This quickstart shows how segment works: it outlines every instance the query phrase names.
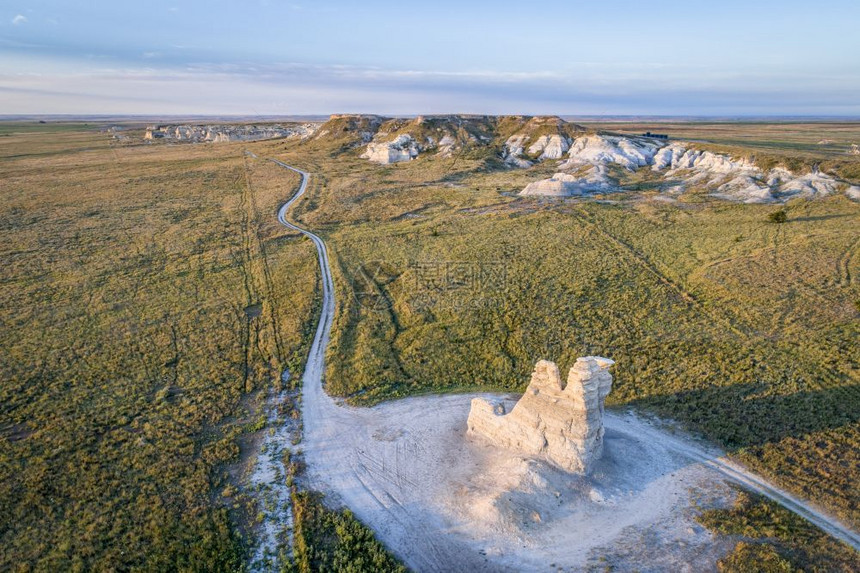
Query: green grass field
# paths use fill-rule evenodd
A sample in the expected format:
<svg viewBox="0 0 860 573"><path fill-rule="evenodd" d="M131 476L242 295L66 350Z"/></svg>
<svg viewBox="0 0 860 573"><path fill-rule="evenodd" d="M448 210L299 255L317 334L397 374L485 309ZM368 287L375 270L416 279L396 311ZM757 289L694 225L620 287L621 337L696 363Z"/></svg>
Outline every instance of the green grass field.
<svg viewBox="0 0 860 573"><path fill-rule="evenodd" d="M326 378L327 391L360 405L420 393L523 389L536 359L548 358L567 368L579 355L600 354L617 360L611 405L664 415L723 447L753 469L860 528L860 250L860 205L840 196L788 204L786 224L767 221L776 206L731 204L700 196L674 204L616 194L597 201L522 199L512 195L526 184L554 172L551 165L508 171L489 150L468 150L448 159L425 156L406 164L379 166L358 158L347 137L318 141L204 145L121 145L96 129L26 125L0 129L0 256L3 260L0 329L0 569L28 571L131 569L233 570L245 564L255 514L253 501L238 488L260 434L263 403L285 367L299 373L316 317L317 271L313 246L276 224L275 210L295 190L299 177L243 152L281 159L313 173L310 187L293 217L325 238L331 255L338 299ZM860 160L816 144L839 133L844 146L860 131L856 125L719 126L675 125L672 133L781 162L829 163L844 176L859 168ZM773 545L773 555L751 536L730 559L769 560L826 559L819 550ZM312 519L304 543L325 546L330 527L351 531L350 517L325 514L315 498L301 498ZM757 505L751 502L721 520L747 520ZM333 555L304 553L326 564Z"/></svg>
<svg viewBox="0 0 860 573"><path fill-rule="evenodd" d="M741 573L749 571L776 572L782 571L839 572L850 573L856 570L857 560L856 552L837 542L786 509L762 497L740 491L733 507L725 509L707 509L697 519L709 529L719 534L733 536L740 540L733 551L718 562L719 571L727 573Z"/></svg>
<svg viewBox="0 0 860 573"><path fill-rule="evenodd" d="M240 147L113 147L107 136L96 131L72 131L64 135L48 129L0 139L3 190L0 196L0 232L2 248L0 342L0 508L0 570L235 570L245 563L244 515L252 513L247 499L222 497L231 472L241 475L242 447L251 448L266 391L279 383L281 368L300 369L315 315L316 261L312 245L276 225L275 208L294 191L299 179L247 160Z"/></svg>

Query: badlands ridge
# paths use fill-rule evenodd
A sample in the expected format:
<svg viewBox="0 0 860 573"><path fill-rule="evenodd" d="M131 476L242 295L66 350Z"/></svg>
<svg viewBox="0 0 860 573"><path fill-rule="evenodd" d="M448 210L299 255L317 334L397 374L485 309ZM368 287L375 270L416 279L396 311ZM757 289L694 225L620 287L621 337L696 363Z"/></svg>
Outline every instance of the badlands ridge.
<svg viewBox="0 0 860 573"><path fill-rule="evenodd" d="M843 191L853 199L860 199L860 188L849 185L816 170L799 176L780 166L764 171L748 159L735 159L730 156L697 149L683 142L668 143L659 140L643 137L593 135L577 139L570 146L566 160L559 164L559 171L550 178L531 183L524 188L521 195L574 196L597 192L603 193L621 188L624 175L645 168L661 175L662 191L669 196L678 195L692 188L704 189L717 198L748 203L781 202L797 197L813 198Z"/></svg>
<svg viewBox="0 0 860 573"><path fill-rule="evenodd" d="M541 174L519 191L521 196L580 197L644 190L655 191L657 200L672 201L687 193L701 193L718 199L749 203L782 203L794 198L814 198L842 192L854 200L860 200L860 188L813 167L806 172L798 173L781 166L764 169L756 164L754 157L735 157L703 148L703 144L624 134L597 132L554 116L490 116L452 115L394 119L371 115L333 115L327 122L275 125L165 125L148 127L144 139L199 143L213 143L282 138L302 140L303 144L321 146L335 155L345 152L357 152L361 158L382 165L402 163L425 157L457 160L462 157L483 160L487 168L492 170L541 168ZM856 143L845 151L846 155L858 154ZM546 177L547 166L555 172Z"/></svg>
<svg viewBox="0 0 860 573"><path fill-rule="evenodd" d="M784 202L795 197L812 198L843 192L854 200L860 200L860 189L816 169L798 174L780 166L765 171L752 160L709 151L687 142L671 142L653 137L596 133L590 133L582 126L553 117L503 116L421 116L414 119L387 119L376 116L342 116L333 116L311 138L320 140L337 138L344 139L346 148L362 148L361 158L383 165L411 161L425 154L445 158L485 148L507 168L526 169L539 164L554 162L557 170L553 176L529 183L519 194L526 196L572 197L623 191L629 180L641 170L649 171L648 179L664 199L671 200L688 191L704 192L719 199L750 203Z"/></svg>
<svg viewBox="0 0 860 573"><path fill-rule="evenodd" d="M246 125L157 125L148 127L144 135L145 140L161 139L197 143L211 142L220 143L239 141L254 141L277 138L306 137L313 133L317 128L317 124L308 123L285 126L279 125L266 125L260 126Z"/></svg>

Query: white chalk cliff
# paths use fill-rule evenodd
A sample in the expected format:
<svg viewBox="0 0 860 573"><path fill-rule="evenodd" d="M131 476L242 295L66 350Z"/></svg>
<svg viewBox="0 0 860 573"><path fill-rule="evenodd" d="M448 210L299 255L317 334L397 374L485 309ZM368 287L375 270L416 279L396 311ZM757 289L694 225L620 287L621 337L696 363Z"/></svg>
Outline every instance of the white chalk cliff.
<svg viewBox="0 0 860 573"><path fill-rule="evenodd" d="M496 446L532 457L543 459L567 471L583 474L590 473L594 462L603 454L603 423L604 401L611 389L613 379L607 369L615 362L606 358L591 356L578 359L570 370L566 384L562 381L558 368L554 362L542 360L537 363L527 390L508 414L502 401L492 402L482 398L473 398L467 424L469 434L486 440Z"/></svg>
<svg viewBox="0 0 860 573"><path fill-rule="evenodd" d="M508 118L520 122L513 132L505 130L508 136L504 143L501 154L504 161L508 166L516 168L527 168L535 164L549 160L555 160L562 159L568 151L577 133L585 132L585 128L581 126L567 122L555 116L528 117Z"/></svg>
<svg viewBox="0 0 860 573"><path fill-rule="evenodd" d="M520 195L576 196L590 193L622 190L609 175L608 166L616 165L630 171L649 166L652 171L662 173L668 187L674 192L682 192L690 188L703 189L716 198L748 203L783 202L796 197L816 197L843 191L851 198L860 197L860 188L851 186L817 170L799 176L779 167L765 171L746 159L736 159L727 155L687 148L683 143L670 143L644 137L592 135L578 138L571 144L566 160L559 165L560 171L550 178L532 182L521 191Z"/></svg>
<svg viewBox="0 0 860 573"><path fill-rule="evenodd" d="M577 138L571 146L568 155L569 159L561 167L576 166L587 164L618 164L629 170L633 170L651 163L660 146L655 140L640 138L632 138L617 136L604 136L596 135Z"/></svg>
<svg viewBox="0 0 860 573"><path fill-rule="evenodd" d="M147 127L144 137L145 140L163 139L199 143L208 142L219 143L239 141L253 141L276 138L305 138L313 134L319 126L313 122L297 125L281 125L277 124L260 126L254 125L157 125Z"/></svg>
<svg viewBox="0 0 860 573"><path fill-rule="evenodd" d="M549 159L561 159L570 147L570 140L562 135L553 134L539 137L527 150L530 155L538 155L538 161Z"/></svg>
<svg viewBox="0 0 860 573"><path fill-rule="evenodd" d="M411 160L418 156L420 152L420 148L417 142L409 135L400 135L391 141L385 142L373 142L368 144L365 153L360 157L377 163L384 164L396 163Z"/></svg>
<svg viewBox="0 0 860 573"><path fill-rule="evenodd" d="M504 160L508 165L519 168L528 168L534 164L522 156L525 150L524 146L529 137L527 134L517 134L508 138L505 143L502 156Z"/></svg>
<svg viewBox="0 0 860 573"><path fill-rule="evenodd" d="M699 185L711 189L714 196L748 203L782 201L796 197L824 196L838 191L846 185L817 170L801 175L796 175L783 168L777 167L765 172L750 161L702 150L686 149L683 144L675 143L660 150L651 168L655 171L666 170L664 178L678 178L688 185ZM848 186L846 192L850 197L855 187Z"/></svg>
<svg viewBox="0 0 860 573"><path fill-rule="evenodd" d="M433 153L440 158L452 157L461 151L486 148L508 167L524 169L551 162L553 175L529 183L520 191L520 195L564 197L620 192L629 189L659 191L654 199L674 201L676 196L687 193L706 194L719 199L749 203L780 203L798 197L811 198L841 193L860 201L860 188L815 169L801 175L782 168L763 170L751 160L694 148L692 143L672 142L655 137L611 134L587 134L585 128L553 116L420 116L413 119L355 115L335 115L315 132L314 140L329 138L338 141L344 151L362 146L362 158L381 164L407 162L421 155ZM211 130L192 136L183 125L171 130L170 137L181 138L198 137L202 140L215 141L242 139L246 134L232 133L224 136ZM150 137L164 137L166 133L152 132ZM854 146L847 153L860 153Z"/></svg>

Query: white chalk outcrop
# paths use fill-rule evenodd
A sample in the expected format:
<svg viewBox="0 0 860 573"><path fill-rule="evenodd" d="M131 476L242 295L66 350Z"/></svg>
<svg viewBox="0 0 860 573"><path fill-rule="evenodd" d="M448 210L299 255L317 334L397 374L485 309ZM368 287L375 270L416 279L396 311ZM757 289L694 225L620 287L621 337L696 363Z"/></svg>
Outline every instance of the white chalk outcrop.
<svg viewBox="0 0 860 573"><path fill-rule="evenodd" d="M596 165L587 169L584 173L574 174L561 172L554 174L551 178L537 181L529 184L521 191L520 195L529 196L549 196L562 197L579 196L591 193L608 192L618 185L618 181L609 176L606 166Z"/></svg>
<svg viewBox="0 0 860 573"><path fill-rule="evenodd" d="M448 157L452 156L457 147L458 142L455 138L450 135L445 134L438 143L438 154L444 157ZM431 138L431 145L435 144L434 143Z"/></svg>
<svg viewBox="0 0 860 573"><path fill-rule="evenodd" d="M561 159L570 147L570 141L568 138L558 134L540 136L528 149L528 153L533 156L537 156L538 161L542 161L548 159Z"/></svg>
<svg viewBox="0 0 860 573"><path fill-rule="evenodd" d="M506 164L518 168L527 168L532 166L533 162L523 157L525 150L525 144L529 137L527 134L517 134L508 138L505 143L502 156Z"/></svg>
<svg viewBox="0 0 860 573"><path fill-rule="evenodd" d="M712 195L724 199L749 203L758 203L782 201L797 197L811 197L828 195L839 191L845 184L817 170L798 176L783 168L777 167L765 172L748 159L734 159L728 156L707 151L687 149L681 144L676 143L659 150L651 169L655 171L666 170L665 178L679 179L685 186L698 185L711 190ZM852 186L845 190L850 197Z"/></svg>
<svg viewBox="0 0 860 573"><path fill-rule="evenodd" d="M451 157L458 151L468 147L478 147L487 145L491 140L488 134L492 132L495 120L485 116L420 116L413 119L394 119L386 120L379 124L375 133L370 139L365 141L368 145L361 157L380 164L387 164L408 161L423 153L434 152L437 157Z"/></svg>
<svg viewBox="0 0 860 573"><path fill-rule="evenodd" d="M386 119L377 115L365 114L332 114L328 121L321 125L314 135L313 140L336 140L346 148L367 144L372 140Z"/></svg>
<svg viewBox="0 0 860 573"><path fill-rule="evenodd" d="M677 170L692 169L699 171L706 171L713 174L726 174L742 172L755 172L759 169L752 163L745 159L734 160L728 156L707 151L686 148L683 144L673 143L659 150L655 155L651 166L652 170L657 171L668 169L668 175L673 175Z"/></svg>
<svg viewBox="0 0 860 573"><path fill-rule="evenodd" d="M418 144L410 135L405 134L399 136L393 140L388 142L373 142L368 144L365 153L360 157L377 163L384 164L396 163L411 160L418 156L421 150Z"/></svg>
<svg viewBox="0 0 860 573"><path fill-rule="evenodd" d="M499 447L532 457L541 458L567 471L583 474L589 473L593 464L603 453L603 423L604 401L611 389L613 379L607 369L615 362L606 358L591 356L578 359L570 370L566 384L561 380L558 367L553 362L542 360L537 363L527 390L510 412L506 413L503 401L492 402L482 398L473 398L467 424L469 434L480 437Z"/></svg>
<svg viewBox="0 0 860 573"><path fill-rule="evenodd" d="M634 170L642 166L649 165L662 145L654 140L643 138L631 138L619 136L606 136L596 135L578 138L575 140L568 153L569 159L562 167L586 164L617 164L629 170Z"/></svg>
<svg viewBox="0 0 860 573"><path fill-rule="evenodd" d="M616 164L630 171L652 164L663 143L647 138L631 138L620 136L591 135L576 138L570 146L567 153L567 159L559 165L560 171L548 179L539 180L529 184L519 193L523 195L537 195L561 197L585 195L591 193L606 193L618 188L618 181L609 175L608 166Z"/></svg>
<svg viewBox="0 0 860 573"><path fill-rule="evenodd" d="M144 137L145 140L165 139L195 143L201 143L206 142L219 143L239 141L254 141L277 138L291 138L298 137L305 138L313 134L320 125L315 123L307 123L294 125L208 125L157 125L147 127Z"/></svg>
<svg viewBox="0 0 860 573"><path fill-rule="evenodd" d="M518 116L506 118L503 130L507 135L502 151L502 158L508 166L518 168L527 168L537 163L549 160L558 160L564 158L577 134L585 131L584 127L567 122L556 116L542 116L528 117Z"/></svg>
<svg viewBox="0 0 860 573"><path fill-rule="evenodd" d="M860 188L851 186L815 169L800 176L778 167L765 172L749 160L687 147L681 143L666 144L661 141L643 137L631 137L594 135L577 138L570 147L567 160L559 165L560 171L550 178L531 183L521 190L520 195L577 196L589 193L602 193L621 190L616 180L609 176L607 166L617 165L631 171L648 166L652 171L662 173L667 183L666 189L676 193L692 189L701 189L718 198L747 203L783 202L796 197L812 198L843 191L853 200L860 196ZM591 169L583 172L583 167L591 165Z"/></svg>

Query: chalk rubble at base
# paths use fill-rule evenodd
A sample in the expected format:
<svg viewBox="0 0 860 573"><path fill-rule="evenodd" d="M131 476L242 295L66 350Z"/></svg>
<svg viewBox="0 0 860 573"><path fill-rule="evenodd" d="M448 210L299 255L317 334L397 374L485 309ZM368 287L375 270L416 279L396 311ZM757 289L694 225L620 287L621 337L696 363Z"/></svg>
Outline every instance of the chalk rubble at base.
<svg viewBox="0 0 860 573"><path fill-rule="evenodd" d="M481 436L497 446L530 456L541 458L567 471L584 474L590 473L593 463L602 456L604 430L603 423L604 401L611 389L613 379L607 369L615 362L606 358L591 356L578 359L570 370L566 384L562 381L557 364L543 360L537 363L526 392L509 413L505 412L504 404L500 401L495 402L482 398L473 398L467 424L469 434Z"/></svg>

